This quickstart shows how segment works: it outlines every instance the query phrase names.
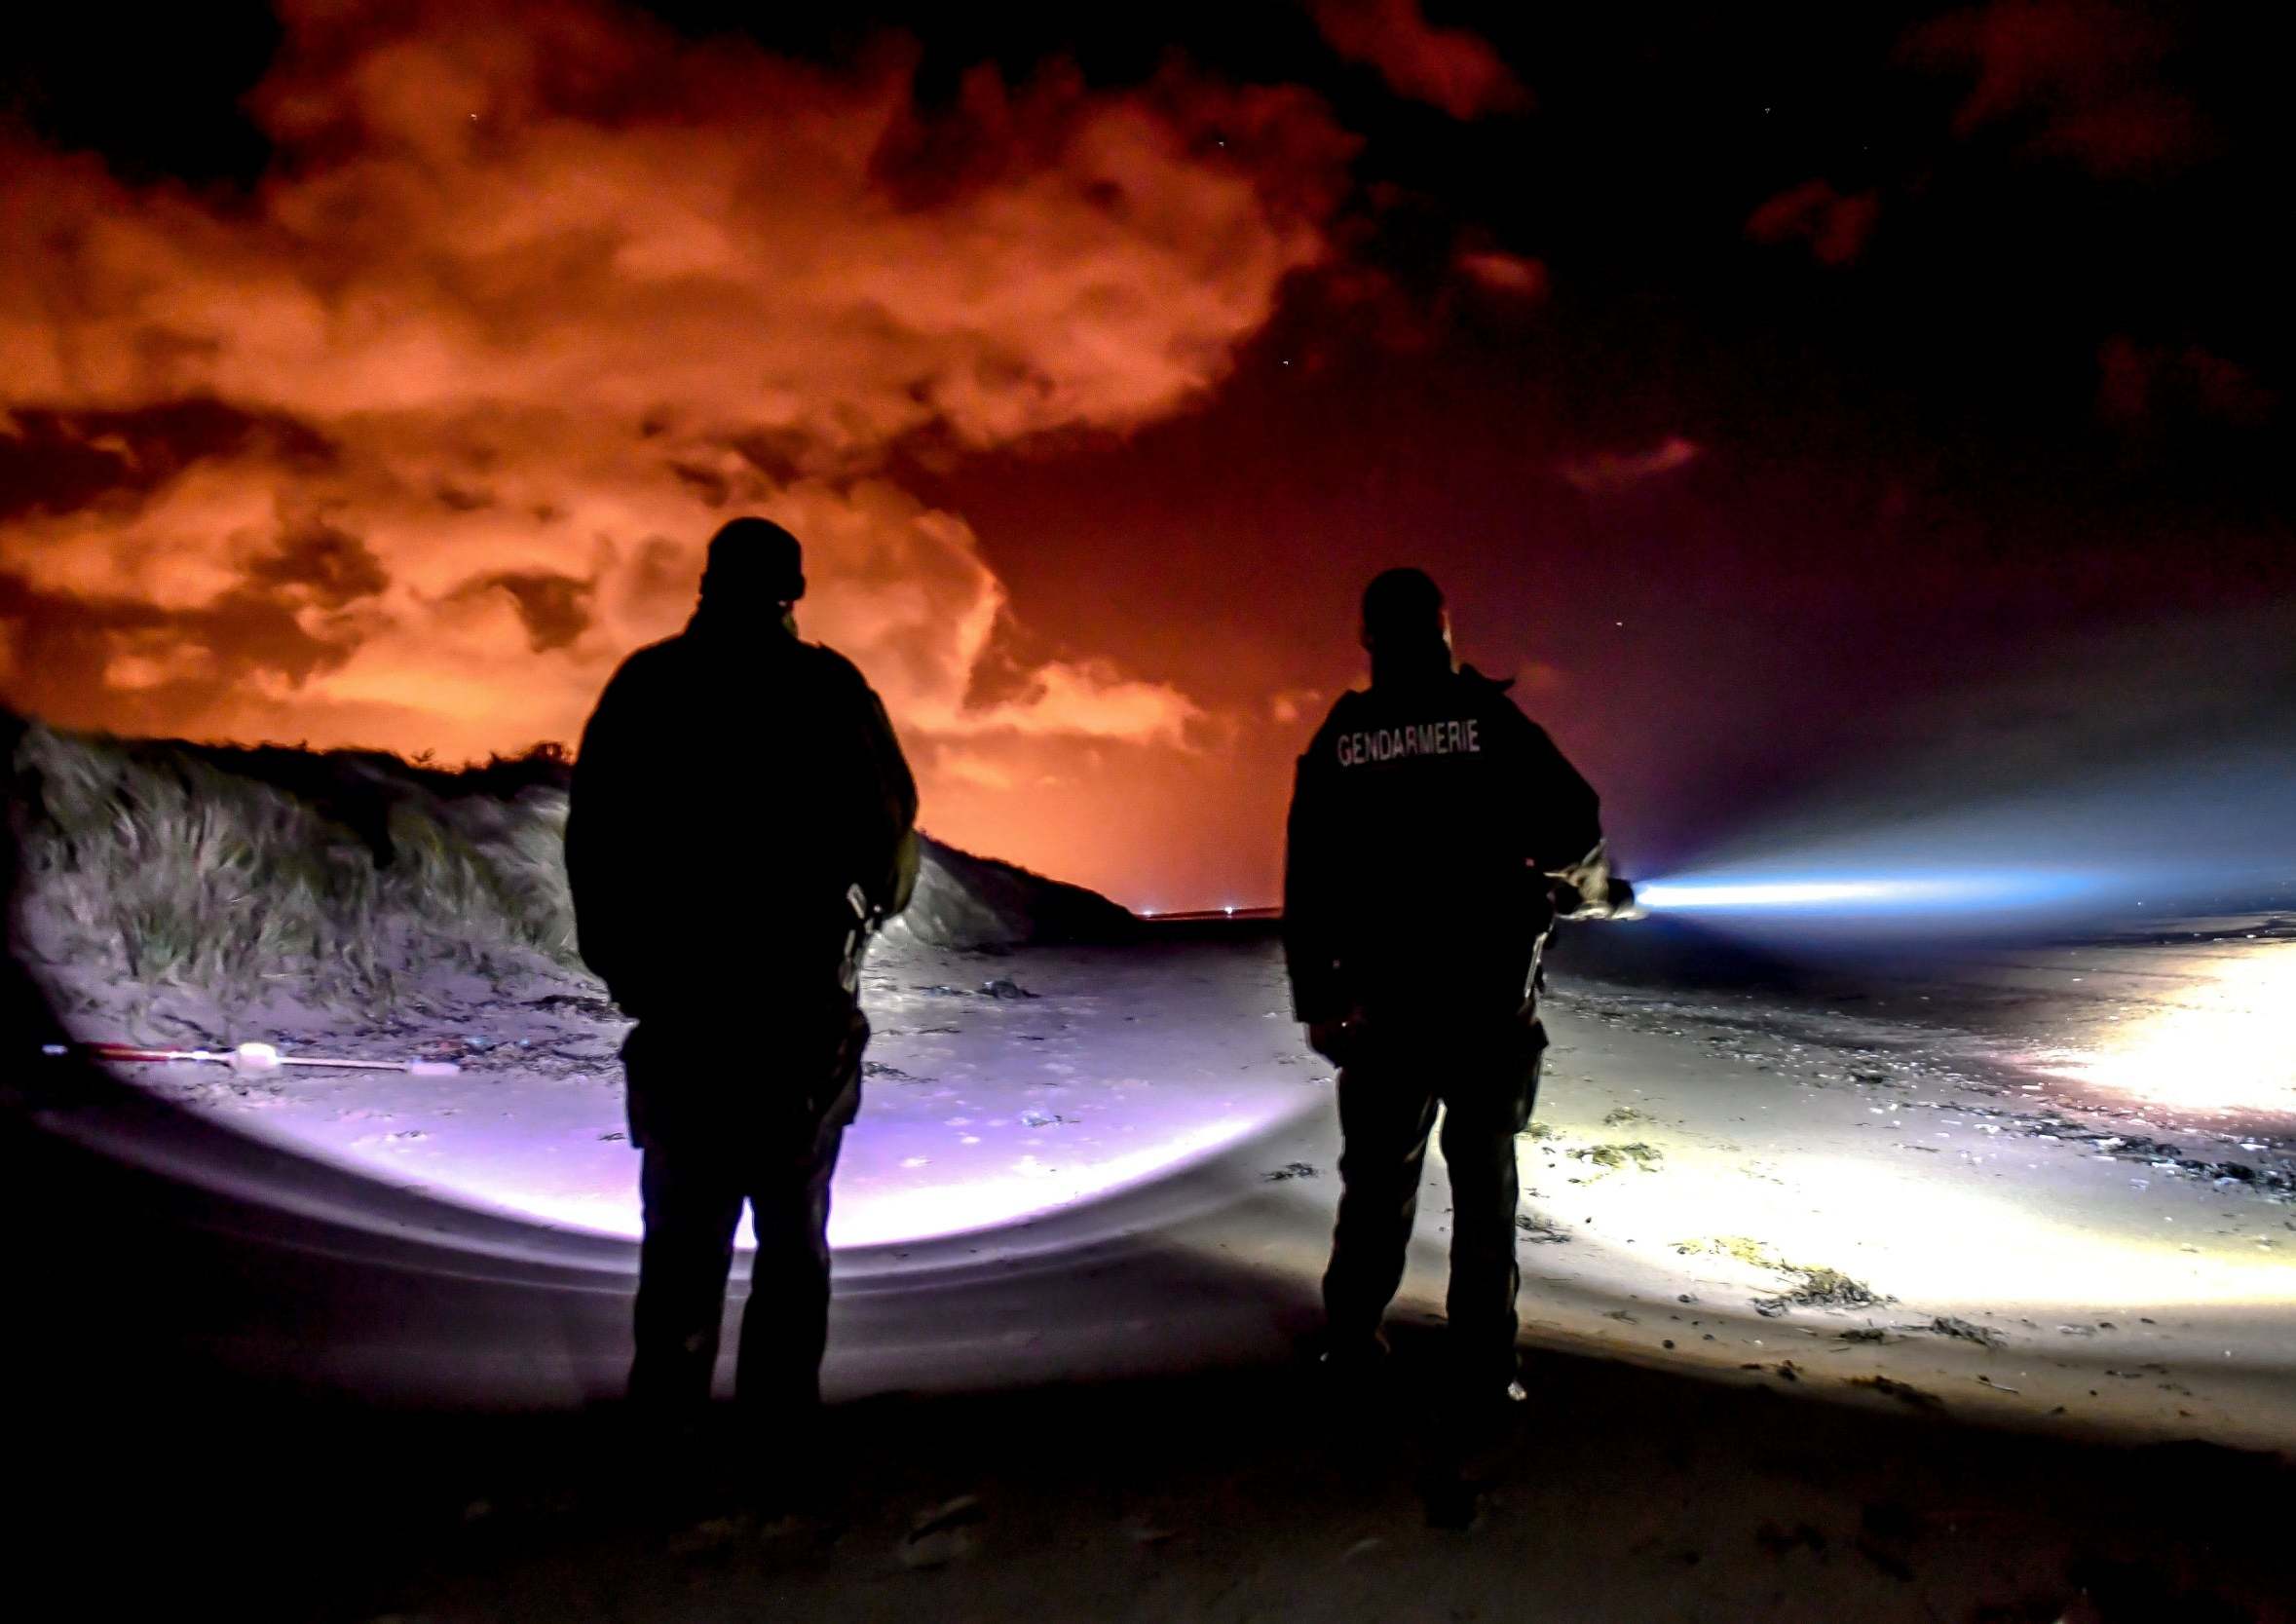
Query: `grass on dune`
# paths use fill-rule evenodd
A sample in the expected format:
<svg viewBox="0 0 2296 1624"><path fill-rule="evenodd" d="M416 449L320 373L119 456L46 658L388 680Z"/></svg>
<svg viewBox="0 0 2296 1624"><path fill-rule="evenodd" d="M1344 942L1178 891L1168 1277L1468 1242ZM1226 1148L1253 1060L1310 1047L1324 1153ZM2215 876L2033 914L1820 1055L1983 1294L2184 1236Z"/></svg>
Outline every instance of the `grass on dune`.
<svg viewBox="0 0 2296 1624"><path fill-rule="evenodd" d="M24 723L0 710L0 754L15 740L8 815L20 849L19 943L75 978L184 987L235 1003L278 982L324 1001L388 1002L440 964L498 978L525 966L581 971L563 852L572 761L556 744L453 771L379 752L121 738ZM1136 921L1106 897L925 840L918 897L898 926L899 938L942 948L1009 947L1032 941L1126 941Z"/></svg>
<svg viewBox="0 0 2296 1624"><path fill-rule="evenodd" d="M26 934L45 957L144 984L177 984L228 998L247 998L267 980L294 980L322 997L389 1000L411 970L442 962L493 976L542 959L570 967L578 963L561 848L567 808L564 754L551 748L452 774L375 753L209 746L76 734L31 724L16 748L11 806L20 846L22 903L37 920Z"/></svg>

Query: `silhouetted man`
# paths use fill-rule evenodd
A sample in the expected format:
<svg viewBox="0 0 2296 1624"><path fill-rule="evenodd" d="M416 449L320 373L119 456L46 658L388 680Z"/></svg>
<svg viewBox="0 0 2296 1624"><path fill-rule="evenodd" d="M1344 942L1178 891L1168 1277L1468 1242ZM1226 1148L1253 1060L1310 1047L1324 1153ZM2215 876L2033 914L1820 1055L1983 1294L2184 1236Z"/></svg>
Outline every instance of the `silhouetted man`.
<svg viewBox="0 0 2296 1624"><path fill-rule="evenodd" d="M1546 1037L1534 1007L1540 955L1562 900L1571 911L1626 905L1632 892L1605 874L1596 793L1497 683L1454 662L1443 596L1420 571L1390 570L1372 583L1363 599L1362 635L1373 664L1370 690L1343 694L1299 764L1288 840L1284 932L1296 1011L1316 1050L1338 1064L1342 1192L1324 1290L1330 1366L1357 1371L1385 1353L1380 1321L1402 1279L1430 1133L1440 1105L1454 1208L1448 1307L1459 1403L1517 1397L1516 1136L1529 1121Z"/></svg>
<svg viewBox="0 0 2296 1624"><path fill-rule="evenodd" d="M845 1128L856 1114L867 1024L857 1004L858 966L871 925L906 906L917 873L916 788L880 699L847 659L798 638L792 608L806 590L799 541L765 519L735 518L711 539L698 608L684 632L632 654L610 682L581 741L566 848L582 954L636 1024L624 1047L630 1139L642 1152L643 1234L631 1399L653 1416L691 1418L710 1395L734 1236L746 1201L757 1247L737 1355L736 1401L749 1420L805 1421L817 1406L830 1286L829 1188Z"/></svg>

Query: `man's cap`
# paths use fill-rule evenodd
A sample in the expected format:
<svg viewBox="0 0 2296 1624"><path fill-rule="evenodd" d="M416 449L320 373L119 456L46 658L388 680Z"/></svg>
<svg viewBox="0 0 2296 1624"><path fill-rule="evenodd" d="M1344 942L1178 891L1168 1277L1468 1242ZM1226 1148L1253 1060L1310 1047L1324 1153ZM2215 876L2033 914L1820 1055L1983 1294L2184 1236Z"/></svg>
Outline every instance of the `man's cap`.
<svg viewBox="0 0 2296 1624"><path fill-rule="evenodd" d="M1441 635L1445 597L1431 577L1416 568L1403 567L1386 570L1372 581L1364 594L1362 608L1363 627L1368 640L1400 639Z"/></svg>
<svg viewBox="0 0 2296 1624"><path fill-rule="evenodd" d="M725 523L709 541L703 586L704 594L781 603L795 602L806 593L802 543L784 527L759 516L742 516Z"/></svg>

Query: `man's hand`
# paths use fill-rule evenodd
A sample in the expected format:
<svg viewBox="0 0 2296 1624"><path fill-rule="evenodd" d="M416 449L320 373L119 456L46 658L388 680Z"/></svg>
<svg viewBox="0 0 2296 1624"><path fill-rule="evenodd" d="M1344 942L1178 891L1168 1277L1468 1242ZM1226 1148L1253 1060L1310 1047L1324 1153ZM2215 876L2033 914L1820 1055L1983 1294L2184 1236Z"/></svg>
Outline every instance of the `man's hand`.
<svg viewBox="0 0 2296 1624"><path fill-rule="evenodd" d="M1591 884L1583 890L1569 879L1550 878L1550 893L1557 916L1562 919L1576 921L1609 920L1618 921L1637 920L1645 917L1645 911L1637 901L1632 883L1621 877L1602 874L1590 877Z"/></svg>

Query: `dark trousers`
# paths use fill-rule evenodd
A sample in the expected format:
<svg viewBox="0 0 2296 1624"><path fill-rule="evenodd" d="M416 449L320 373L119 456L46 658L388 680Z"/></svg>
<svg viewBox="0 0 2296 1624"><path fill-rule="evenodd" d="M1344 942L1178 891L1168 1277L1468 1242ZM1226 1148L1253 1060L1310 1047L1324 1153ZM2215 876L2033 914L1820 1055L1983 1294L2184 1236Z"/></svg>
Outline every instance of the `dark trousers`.
<svg viewBox="0 0 2296 1624"><path fill-rule="evenodd" d="M701 1407L710 1398L736 1231L746 1204L756 1245L737 1350L735 1392L738 1405L755 1419L809 1412L819 1402L819 1370L826 1342L831 1259L827 1236L831 1184L844 1133L857 1107L858 1042L850 1050L851 1072L832 1083L828 1102L809 1100L801 1089L785 1108L725 1110L715 1101L662 1103L665 1086L697 1077L660 1077L655 1064L669 1058L667 1043L640 1044L628 1048L634 1136L642 1145L641 1190L644 1225L629 1391L634 1403L670 1413Z"/></svg>
<svg viewBox="0 0 2296 1624"><path fill-rule="evenodd" d="M1374 1337L1403 1276L1430 1135L1442 1106L1441 1147L1449 1172L1453 1210L1447 1311L1462 1379L1476 1383L1513 1379L1519 1281L1516 1247L1519 1186L1515 1143L1533 1110L1545 1035L1539 1024L1509 1017L1480 1026L1414 1035L1410 1027L1369 1021L1341 1070L1337 1085L1343 1147L1339 1169L1342 1187L1330 1263L1323 1283L1328 1325L1336 1346Z"/></svg>

